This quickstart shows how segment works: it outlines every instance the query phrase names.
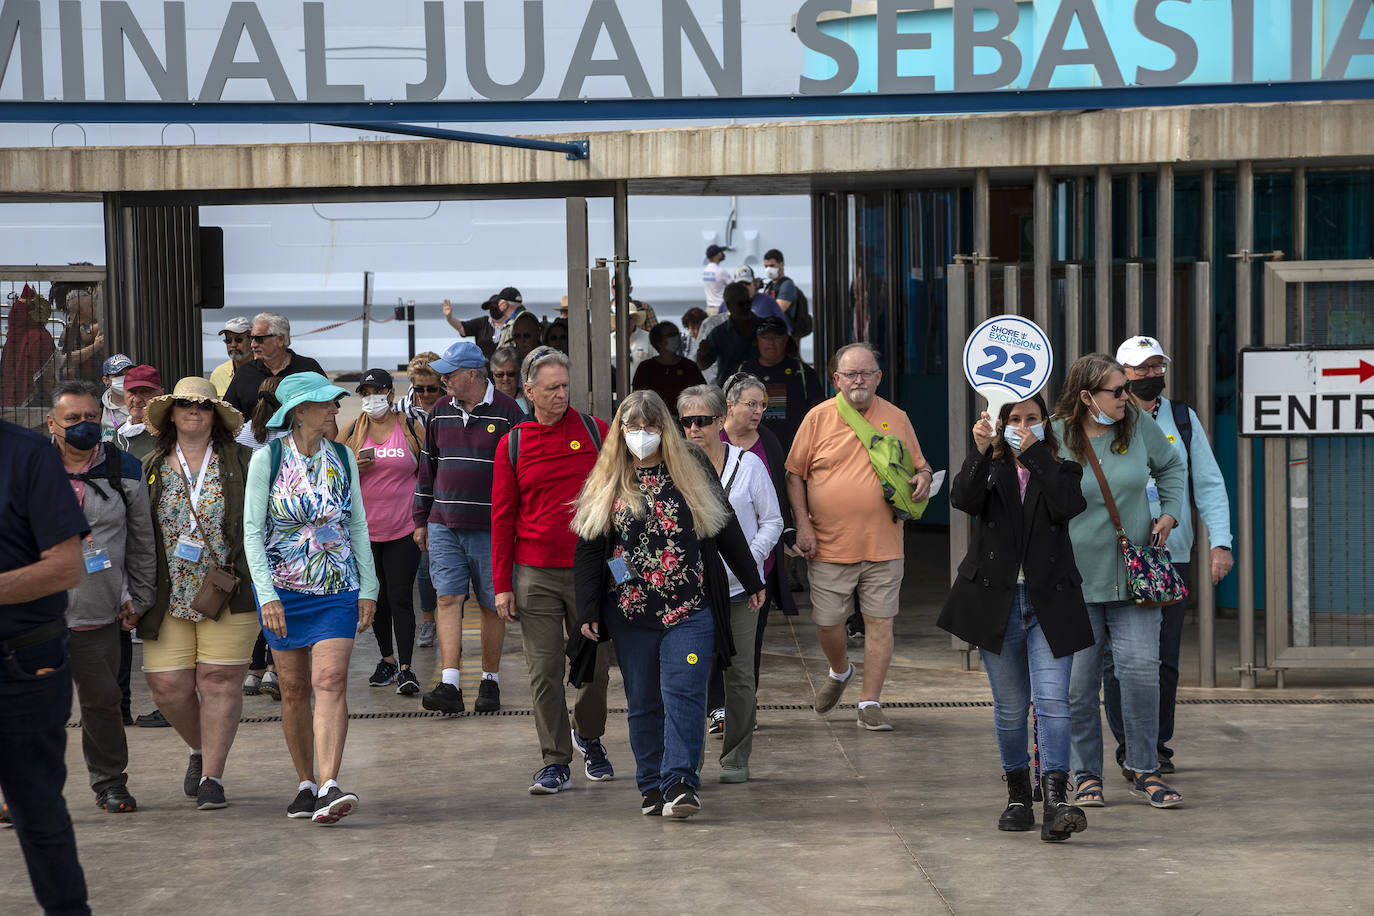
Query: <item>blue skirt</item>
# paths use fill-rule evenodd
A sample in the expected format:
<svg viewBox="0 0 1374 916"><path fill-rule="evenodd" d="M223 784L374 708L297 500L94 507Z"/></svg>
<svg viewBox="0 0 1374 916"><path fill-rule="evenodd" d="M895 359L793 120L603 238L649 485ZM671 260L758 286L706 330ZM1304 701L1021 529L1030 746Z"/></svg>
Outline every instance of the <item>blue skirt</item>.
<svg viewBox="0 0 1374 916"><path fill-rule="evenodd" d="M268 646L273 650L289 650L307 648L323 640L337 638L354 639L357 634L359 589L327 595L316 595L277 588L276 592L284 607L287 633L286 638L279 638L264 627L263 632ZM259 601L258 614L261 625L261 606Z"/></svg>

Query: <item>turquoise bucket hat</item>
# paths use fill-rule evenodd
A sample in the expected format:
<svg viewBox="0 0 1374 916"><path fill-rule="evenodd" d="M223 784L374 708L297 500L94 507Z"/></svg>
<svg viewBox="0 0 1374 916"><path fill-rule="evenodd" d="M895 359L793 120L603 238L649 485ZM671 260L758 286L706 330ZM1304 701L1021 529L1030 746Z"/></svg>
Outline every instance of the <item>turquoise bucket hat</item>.
<svg viewBox="0 0 1374 916"><path fill-rule="evenodd" d="M281 405L266 424L271 429L286 429L287 416L292 409L302 403L318 403L334 401L349 394L345 389L333 384L324 376L318 373L308 372L294 374L282 379L275 392L275 397Z"/></svg>

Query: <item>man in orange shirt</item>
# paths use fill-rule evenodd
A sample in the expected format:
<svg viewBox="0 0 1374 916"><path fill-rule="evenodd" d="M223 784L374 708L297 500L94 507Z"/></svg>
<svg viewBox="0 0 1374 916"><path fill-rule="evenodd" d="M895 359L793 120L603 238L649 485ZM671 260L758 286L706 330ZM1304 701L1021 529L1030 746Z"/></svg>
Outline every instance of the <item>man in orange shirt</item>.
<svg viewBox="0 0 1374 916"><path fill-rule="evenodd" d="M847 656L845 622L852 610L856 589L865 623L864 672L857 725L876 732L893 730L878 701L893 651L893 621L899 610L899 595L904 563L903 527L884 498L882 484L870 462L866 446L841 415L833 398L811 409L802 421L786 462L788 495L796 520L796 549L808 558L812 613L820 645L830 665L829 675L817 692L815 709L821 716L833 709L855 674ZM881 433L899 437L911 453L916 470L911 480L914 502L928 498L933 474L920 448L906 412L875 394L881 378L875 349L861 342L840 348L831 360L832 380L841 397Z"/></svg>

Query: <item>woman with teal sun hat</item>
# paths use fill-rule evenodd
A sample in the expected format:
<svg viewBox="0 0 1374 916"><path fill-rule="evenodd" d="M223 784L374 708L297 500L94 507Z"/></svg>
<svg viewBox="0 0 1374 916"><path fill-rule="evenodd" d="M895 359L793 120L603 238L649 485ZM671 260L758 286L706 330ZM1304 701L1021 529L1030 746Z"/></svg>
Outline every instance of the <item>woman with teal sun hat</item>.
<svg viewBox="0 0 1374 916"><path fill-rule="evenodd" d="M276 661L281 684L283 730L300 782L286 815L329 825L359 809L358 797L341 789L337 781L348 724L345 684L354 637L372 623L378 590L356 463L350 450L326 437L346 391L318 373L297 373L283 379L275 392L280 406L268 422L269 428L291 431L254 455L248 470L244 531L245 548L261 620ZM319 759L319 783L315 781L314 760Z"/></svg>

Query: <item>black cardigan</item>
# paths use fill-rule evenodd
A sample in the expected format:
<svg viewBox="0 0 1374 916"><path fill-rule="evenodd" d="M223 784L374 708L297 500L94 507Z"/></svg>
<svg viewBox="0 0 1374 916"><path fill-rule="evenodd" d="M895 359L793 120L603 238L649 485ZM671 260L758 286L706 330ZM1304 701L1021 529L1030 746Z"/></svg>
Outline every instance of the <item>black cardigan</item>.
<svg viewBox="0 0 1374 916"><path fill-rule="evenodd" d="M1018 456L1031 475L1023 504L1014 464L993 461L989 455L973 451L954 480L949 494L952 505L974 517L971 547L961 563L937 625L973 645L1000 655L1019 573L1023 567L1028 596L1046 640L1057 658L1094 644L1067 524L1087 507L1081 490L1082 466L1072 461L1056 462L1048 446L1038 441Z"/></svg>
<svg viewBox="0 0 1374 916"><path fill-rule="evenodd" d="M757 430L767 458L768 468L777 497L783 520L784 532L775 545L772 555L773 566L767 578L768 596L788 616L798 615L798 609L790 587L787 558L784 549L785 542L789 540L795 541L795 524L786 489L785 453L776 435L761 425Z"/></svg>
<svg viewBox="0 0 1374 916"><path fill-rule="evenodd" d="M751 550L737 519L731 510L726 527L712 537L699 537L700 553L704 568L706 595L714 621L716 662L723 668L728 667L735 652L730 623L729 587L724 564L728 563L749 596L763 589ZM607 562L613 550L613 529L606 536L590 540L578 538L574 562L575 593L581 624L598 622L602 642L609 640L605 619L607 604L612 592L612 583ZM693 447L698 459L704 463L710 479L714 482L718 498L728 508L728 501L709 461L701 451ZM573 644L581 637L580 632L572 638ZM570 658L577 646L571 645Z"/></svg>

